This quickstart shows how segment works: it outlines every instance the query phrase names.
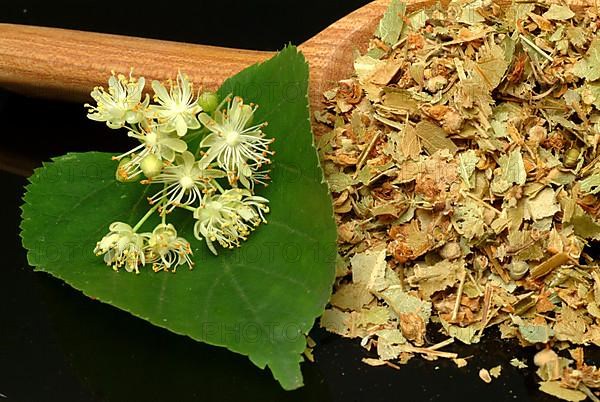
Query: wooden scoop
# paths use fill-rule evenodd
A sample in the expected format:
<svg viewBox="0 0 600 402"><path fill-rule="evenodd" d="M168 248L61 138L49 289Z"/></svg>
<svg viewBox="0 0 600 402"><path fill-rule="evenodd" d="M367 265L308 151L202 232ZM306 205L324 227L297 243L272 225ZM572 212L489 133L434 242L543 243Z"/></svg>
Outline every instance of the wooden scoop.
<svg viewBox="0 0 600 402"><path fill-rule="evenodd" d="M250 65L271 57L274 53L268 52L243 50L70 30L8 24L0 24L0 86L15 91L33 96L57 98L82 102L90 99L89 93L94 86L105 84L111 71L126 73L133 67L136 75L152 79L163 80L173 77L179 69L187 73L195 83L205 90L215 90L225 79ZM342 18L300 46L310 65L310 99L312 110L319 110L323 91L332 88L338 80L348 77L352 73L354 50L364 51L382 15L389 4L389 0L376 0ZM409 12L433 4L436 0L409 0ZM589 5L598 0L570 0L570 4L577 9ZM496 0L505 4L510 0Z"/></svg>
<svg viewBox="0 0 600 402"><path fill-rule="evenodd" d="M0 86L24 94L40 97L48 97L82 102L90 100L90 91L94 86L105 85L111 71L127 74L132 67L136 76L145 76L148 82L153 79L162 80L174 77L179 69L185 72L191 80L205 90L215 90L227 78L252 64L266 60L275 53L270 52L243 50L114 35L50 28L9 24L0 24ZM364 50L390 0L377 0L349 14L299 46L310 64L310 100L314 111L319 105L323 91L332 88L338 80L345 78L351 74L355 49ZM412 2L412 10L432 1Z"/></svg>

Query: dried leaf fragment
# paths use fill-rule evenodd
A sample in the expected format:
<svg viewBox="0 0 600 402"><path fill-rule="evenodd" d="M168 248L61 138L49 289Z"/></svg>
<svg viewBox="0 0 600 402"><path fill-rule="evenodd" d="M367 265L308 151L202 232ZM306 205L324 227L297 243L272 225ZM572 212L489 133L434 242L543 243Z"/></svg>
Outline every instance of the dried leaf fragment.
<svg viewBox="0 0 600 402"><path fill-rule="evenodd" d="M548 394L556 397L563 400L575 402L582 401L588 398L583 392L562 387L560 381L542 381L540 385L539 389L544 392Z"/></svg>
<svg viewBox="0 0 600 402"><path fill-rule="evenodd" d="M513 184L520 185L526 184L525 183L527 176L521 152L519 148L516 148L507 155L502 155L498 160L499 167L491 184L491 189L496 193L505 193Z"/></svg>
<svg viewBox="0 0 600 402"><path fill-rule="evenodd" d="M489 374L494 378L499 378L500 375L502 370L502 366L500 365L499 365L489 369Z"/></svg>
<svg viewBox="0 0 600 402"><path fill-rule="evenodd" d="M455 154L458 149L451 139L447 138L444 130L435 124L428 121L421 121L415 128L415 134L420 138L425 149L432 155L441 150L448 150L451 154Z"/></svg>
<svg viewBox="0 0 600 402"><path fill-rule="evenodd" d="M592 42L584 58L577 62L573 67L573 74L581 78L584 78L588 81L594 81L600 78L600 39L596 38Z"/></svg>
<svg viewBox="0 0 600 402"><path fill-rule="evenodd" d="M375 35L388 45L393 46L398 40L404 24L404 16L406 9L406 3L397 0L393 0L386 11L377 28Z"/></svg>
<svg viewBox="0 0 600 402"><path fill-rule="evenodd" d="M519 358L514 358L510 360L510 364L513 366L517 368L522 369L528 368L528 365L524 362L523 361L518 359Z"/></svg>
<svg viewBox="0 0 600 402"><path fill-rule="evenodd" d="M551 4L550 8L543 15L546 19L553 20L567 20L573 18L576 14L567 6L555 4Z"/></svg>

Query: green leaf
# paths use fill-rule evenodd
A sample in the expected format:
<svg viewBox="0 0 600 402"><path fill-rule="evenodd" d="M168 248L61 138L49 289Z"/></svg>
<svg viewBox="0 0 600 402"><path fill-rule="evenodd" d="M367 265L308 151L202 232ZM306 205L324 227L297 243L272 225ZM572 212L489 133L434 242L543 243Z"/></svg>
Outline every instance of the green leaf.
<svg viewBox="0 0 600 402"><path fill-rule="evenodd" d="M204 242L196 241L192 233L193 221L189 213L172 216L181 235L192 242L195 266L192 271L181 268L174 274L145 269L140 275L114 271L92 252L95 244L108 230L108 226L112 221L136 222L148 208L146 197L155 190L135 183L123 184L114 180L115 163L109 154L96 152L68 154L46 164L31 177L23 205L22 238L31 265L60 279L92 298L111 304L153 324L207 343L224 347L247 356L260 368L268 366L285 390L302 386L300 364L306 344L305 336L324 309L330 294L335 272L336 232L330 197L319 166L310 128L307 95L309 66L294 47L287 47L271 60L252 66L226 81L219 91L220 96L233 93L260 106L255 115L257 121L268 121L267 135L276 139L272 146L276 153L272 166L272 183L257 192L270 200L269 223L258 228L238 250L220 250L219 256L211 255ZM149 220L143 230L157 223Z"/></svg>

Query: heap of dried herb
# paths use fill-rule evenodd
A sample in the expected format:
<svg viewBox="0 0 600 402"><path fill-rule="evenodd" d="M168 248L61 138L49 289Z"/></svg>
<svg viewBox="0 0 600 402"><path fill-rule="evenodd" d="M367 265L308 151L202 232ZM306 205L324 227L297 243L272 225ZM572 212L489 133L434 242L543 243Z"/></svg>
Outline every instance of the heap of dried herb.
<svg viewBox="0 0 600 402"><path fill-rule="evenodd" d="M600 38L595 37L600 27L599 11L593 7L575 14L568 6L537 1L502 5L480 0L472 2L451 2L446 8L435 7L408 14L405 5L394 0L383 17L366 54L355 57L355 75L324 94L327 107L316 114L316 120L333 128L318 139L321 158L333 196L338 228L339 259L336 284L330 307L321 318L322 326L345 337L360 337L366 349L376 349L379 359L365 359L371 364L403 363L416 354L426 358L449 357L461 365L467 364L454 353L439 350L456 340L469 344L478 342L489 327L498 326L503 338L516 338L524 346L564 349L574 345L600 345L600 268L590 253L600 235L600 150ZM571 350L575 362L562 357L537 358L543 391L571 400L596 398L591 390L600 387L600 371L583 363L583 348ZM439 323L448 340L436 345L426 345L426 326L431 323Z"/></svg>

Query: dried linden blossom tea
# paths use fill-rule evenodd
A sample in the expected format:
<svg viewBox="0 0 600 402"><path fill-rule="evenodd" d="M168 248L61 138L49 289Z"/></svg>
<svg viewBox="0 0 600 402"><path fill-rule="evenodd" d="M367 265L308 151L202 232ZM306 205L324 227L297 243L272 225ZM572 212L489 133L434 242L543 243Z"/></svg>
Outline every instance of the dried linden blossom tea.
<svg viewBox="0 0 600 402"><path fill-rule="evenodd" d="M378 352L379 359L368 360L367 364L404 363L416 354L428 359L443 357L462 363L461 356L441 350L456 340L469 344L479 342L492 326L498 328L503 338L515 338L522 346L551 347L574 345L600 345L600 270L592 250L600 238L600 155L598 147L600 136L600 19L597 8L571 10L568 6L544 1L514 3L501 6L491 1L451 1L445 9L440 6L409 12L406 5L394 0L382 19L365 54L357 55L354 62L355 74L324 94L325 108L315 114L316 121L330 128L320 130L317 144L333 197L338 229L338 270L331 303L321 321L322 327L346 337L361 338L364 348ZM557 355L551 370L538 370L545 391L556 390L557 381L566 394L594 398L600 383L596 367L579 364L575 370ZM429 323L438 323L447 340L431 346L425 337ZM513 358L512 365L523 368L526 364Z"/></svg>
<svg viewBox="0 0 600 402"><path fill-rule="evenodd" d="M167 86L157 81L151 82L154 93L152 104L148 93L144 97L145 78L112 74L108 82L108 89L97 87L90 93L97 105L86 104L89 119L105 123L111 129L126 128L128 136L140 142L133 149L112 159L119 161L115 179L122 182L137 182L151 187L148 212L136 223L114 222L109 226L109 233L98 242L94 251L97 255L104 255L104 261L115 270L122 268L129 272L139 273L141 267L150 263L154 271L174 271L181 265L194 266L191 258L192 250L188 240L178 236L177 228L169 220L169 214L178 209L191 212L195 220L194 235L199 240L204 240L213 254L218 254L216 245L226 248L238 247L257 226L267 222L265 216L269 211L268 200L255 194L255 185L266 185L269 180L269 171L264 169L273 154L268 148L274 139L265 137L262 129L267 123L253 122L256 105L245 104L241 98L229 96L220 101L216 93L207 92L197 93L186 75L179 71L175 82L169 81ZM141 232L142 226L155 213L162 221L150 232ZM190 149L190 143L199 139L198 149Z"/></svg>

